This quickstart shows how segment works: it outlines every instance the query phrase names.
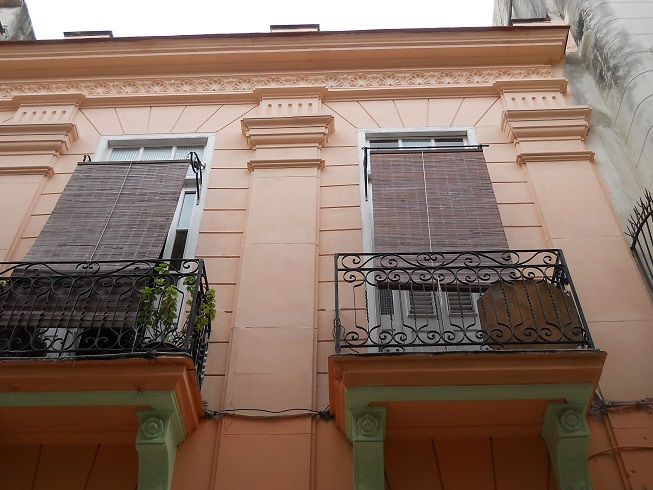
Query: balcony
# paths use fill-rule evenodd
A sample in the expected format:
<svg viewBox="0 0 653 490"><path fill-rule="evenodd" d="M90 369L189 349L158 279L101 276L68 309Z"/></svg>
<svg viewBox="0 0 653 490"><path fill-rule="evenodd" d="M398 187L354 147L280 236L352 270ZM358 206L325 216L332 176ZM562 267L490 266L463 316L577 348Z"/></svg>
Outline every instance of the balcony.
<svg viewBox="0 0 653 490"><path fill-rule="evenodd" d="M595 349L562 252L558 250L517 251L335 254L335 306L334 333L336 354L329 357L330 407L337 424L354 446L354 488L384 488L384 441L390 439L457 439L471 447L481 438L544 438L559 482L587 476L587 467L579 464L577 472L569 475L563 462L571 458L587 462L586 446L590 436L584 421L601 373L606 354ZM561 423L568 416L579 422L572 430L566 432Z"/></svg>
<svg viewBox="0 0 653 490"><path fill-rule="evenodd" d="M203 315L202 306L207 297L208 283L202 260L174 261L159 260L25 263L2 263L0 275L0 358L39 358L43 359L151 357L177 355L192 359L198 383L202 381L211 326L209 317Z"/></svg>
<svg viewBox="0 0 653 490"><path fill-rule="evenodd" d="M162 489L168 487L177 445L196 429L204 412L200 391L214 312L214 291L209 288L203 260L149 260L118 261L2 263L0 271L0 417L7 422L0 431L0 442L20 444L118 444L133 447L135 441L140 460L139 481L148 482L148 468L157 467ZM154 433L148 433L148 426L158 428Z"/></svg>
<svg viewBox="0 0 653 490"><path fill-rule="evenodd" d="M343 350L358 353L404 352L408 353L510 350L567 349L593 349L593 344L561 250L536 250L530 251L452 252L361 254L336 254L335 338L337 354Z"/></svg>

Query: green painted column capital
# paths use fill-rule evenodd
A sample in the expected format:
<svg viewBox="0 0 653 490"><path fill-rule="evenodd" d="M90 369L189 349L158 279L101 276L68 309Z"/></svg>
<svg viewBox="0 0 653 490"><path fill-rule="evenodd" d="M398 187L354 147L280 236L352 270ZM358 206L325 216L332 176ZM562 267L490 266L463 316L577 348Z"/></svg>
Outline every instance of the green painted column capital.
<svg viewBox="0 0 653 490"><path fill-rule="evenodd" d="M386 411L385 406L374 406L361 409L355 409L350 412L352 419L351 425L352 429L351 438L352 442L382 442L385 438L385 419Z"/></svg>
<svg viewBox="0 0 653 490"><path fill-rule="evenodd" d="M585 406L567 403L549 403L545 410L541 435L545 439L553 466L559 490L592 490L589 474L588 459L588 447L590 434L585 417Z"/></svg>
<svg viewBox="0 0 653 490"><path fill-rule="evenodd" d="M351 432L350 439L353 443L354 463L354 490L384 490L385 486L384 465L384 449L383 444L385 437L385 406L373 406L349 410Z"/></svg>
<svg viewBox="0 0 653 490"><path fill-rule="evenodd" d="M171 485L177 446L180 441L176 440L171 425L172 411L167 411L144 409L139 409L137 413L139 421L139 426L136 439L136 447L139 458L139 467L138 490L169 490Z"/></svg>

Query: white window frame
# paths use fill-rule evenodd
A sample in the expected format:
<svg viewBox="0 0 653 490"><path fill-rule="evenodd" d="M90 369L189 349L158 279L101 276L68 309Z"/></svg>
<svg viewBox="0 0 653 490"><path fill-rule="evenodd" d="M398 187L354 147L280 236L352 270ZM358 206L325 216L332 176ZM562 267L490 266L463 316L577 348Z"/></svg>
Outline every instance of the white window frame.
<svg viewBox="0 0 653 490"><path fill-rule="evenodd" d="M156 147L203 146L202 162L205 166L202 173L202 184L199 201L194 207L188 231L184 253L185 258L194 258L199 238L199 229L205 203L215 140L215 133L185 133L181 134L158 134L102 136L93 157L93 161L108 161L112 148ZM190 172L186 174L183 188L173 217L166 241L163 258L170 258L183 201L184 194L190 191L195 192L195 175Z"/></svg>
<svg viewBox="0 0 653 490"><path fill-rule="evenodd" d="M367 172L366 177L364 166L365 152L364 148L369 148L373 140L399 140L401 145L401 139L445 139L462 138L464 146L479 146L474 127L470 126L464 127L431 127L409 128L382 128L360 129L358 133L360 198L361 206L363 249L368 253L374 251L373 198L373 184L370 178L371 174L371 166L368 158ZM398 312L404 311L408 312L410 308L408 291L393 291L394 315L404 316ZM376 316L381 314L373 309L369 312L371 324L381 324L381 319L377 322ZM372 287L369 293L373 305L377 303L375 296L378 290ZM451 314L448 296L441 307L447 308L446 318ZM442 348L442 350L467 350L463 347ZM436 315L429 316L438 322L444 320ZM367 179L368 185L367 201L365 197L365 185ZM418 318L423 315L418 316L407 314L407 318ZM415 351L433 351L426 347ZM439 301L435 294L433 301ZM430 317L426 314L423 318Z"/></svg>
<svg viewBox="0 0 653 490"><path fill-rule="evenodd" d="M368 161L367 171L368 187L368 197L366 202L365 195L365 187L366 177L364 173L364 164L365 152L364 147L370 148L370 140L419 138L423 139L443 139L461 137L466 146L475 146L479 145L474 126L467 126L463 127L431 127L409 128L380 128L360 129L358 132L360 196L362 225L363 251L372 252L374 235L373 220L373 185L369 178L371 174L371 166Z"/></svg>

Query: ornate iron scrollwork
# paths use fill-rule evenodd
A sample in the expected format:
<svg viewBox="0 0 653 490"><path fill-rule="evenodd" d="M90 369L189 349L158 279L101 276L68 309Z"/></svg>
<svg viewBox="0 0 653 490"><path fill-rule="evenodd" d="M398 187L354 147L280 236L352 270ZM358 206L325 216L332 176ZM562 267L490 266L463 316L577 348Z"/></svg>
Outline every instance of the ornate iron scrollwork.
<svg viewBox="0 0 653 490"><path fill-rule="evenodd" d="M518 350L594 348L561 250L541 250L457 251L413 253L335 254L336 291L334 331L337 352L344 348L360 352L427 352L508 349Z"/></svg>
<svg viewBox="0 0 653 490"><path fill-rule="evenodd" d="M197 153L192 151L189 154L190 163L190 167L195 175L196 191L196 204L199 204L200 200L200 195L202 184L202 172L205 166L201 161Z"/></svg>

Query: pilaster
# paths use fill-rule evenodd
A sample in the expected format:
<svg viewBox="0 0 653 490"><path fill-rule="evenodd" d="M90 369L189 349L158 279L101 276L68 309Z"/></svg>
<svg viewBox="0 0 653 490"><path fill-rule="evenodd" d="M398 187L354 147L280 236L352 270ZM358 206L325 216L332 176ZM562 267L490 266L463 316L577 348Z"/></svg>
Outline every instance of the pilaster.
<svg viewBox="0 0 653 490"><path fill-rule="evenodd" d="M385 406L374 406L363 409L354 410L349 413L351 430L350 439L353 444L354 490L385 490L384 467L385 412Z"/></svg>
<svg viewBox="0 0 653 490"><path fill-rule="evenodd" d="M139 490L168 490L171 485L177 446L181 441L176 438L171 426L171 412L139 409L137 413L139 421L139 427L136 440L136 447L139 458L139 467L138 486Z"/></svg>
<svg viewBox="0 0 653 490"><path fill-rule="evenodd" d="M236 411L240 408L279 410L291 408L312 408L314 401L314 366L317 283L317 260L319 201L319 173L324 164L320 152L333 128L333 116L319 113L322 88L259 89L260 103L258 116L244 118L241 122L243 133L253 151L247 167L252 171L250 192L232 334L225 403L226 408Z"/></svg>
<svg viewBox="0 0 653 490"><path fill-rule="evenodd" d="M589 475L588 460L588 447L590 434L584 414L585 407L566 403L549 403L545 411L541 435L546 442L552 463L559 490L591 490L592 486Z"/></svg>

